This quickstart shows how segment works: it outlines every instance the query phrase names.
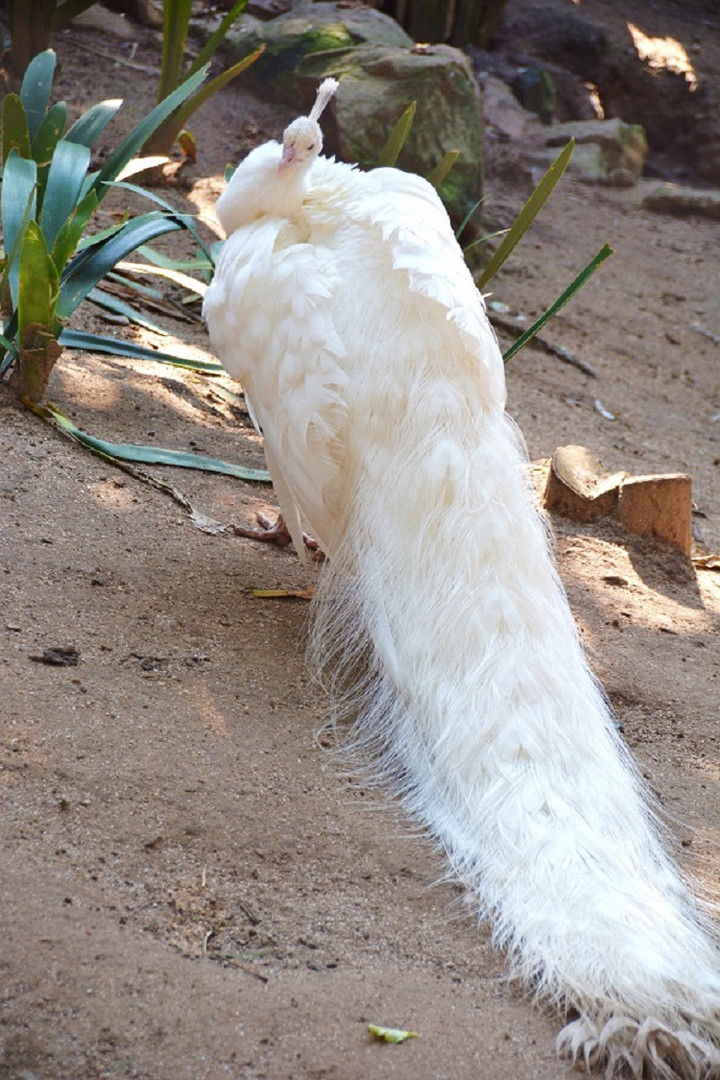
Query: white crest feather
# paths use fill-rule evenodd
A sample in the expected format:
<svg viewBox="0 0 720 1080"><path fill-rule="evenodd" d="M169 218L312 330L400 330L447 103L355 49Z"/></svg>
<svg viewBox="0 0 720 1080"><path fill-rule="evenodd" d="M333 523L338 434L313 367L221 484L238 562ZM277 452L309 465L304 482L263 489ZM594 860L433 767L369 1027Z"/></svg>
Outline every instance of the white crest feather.
<svg viewBox="0 0 720 1080"><path fill-rule="evenodd" d="M317 92L316 100L309 115L309 119L317 122L332 97L337 91L339 84L335 78L327 77L320 85Z"/></svg>

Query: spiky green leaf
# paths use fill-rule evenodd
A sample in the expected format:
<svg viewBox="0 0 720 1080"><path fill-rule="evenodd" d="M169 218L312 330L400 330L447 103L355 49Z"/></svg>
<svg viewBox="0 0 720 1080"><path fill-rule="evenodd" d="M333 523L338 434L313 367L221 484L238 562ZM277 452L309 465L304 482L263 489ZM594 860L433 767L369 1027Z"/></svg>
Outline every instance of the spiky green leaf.
<svg viewBox="0 0 720 1080"><path fill-rule="evenodd" d="M113 186L129 190L154 202L168 212L179 216L182 220L184 226L190 233L200 250L206 257L208 266L211 270L214 265L211 254L202 239L196 226L194 216L190 214L178 215L177 209L168 201L155 192L124 181L116 181ZM170 264L173 269L190 269L189 265L177 266ZM203 264L199 262L194 264L194 268L204 268ZM210 273L205 280L210 281Z"/></svg>
<svg viewBox="0 0 720 1080"><path fill-rule="evenodd" d="M50 332L52 326L54 314L55 288L57 283L57 277L52 266L41 229L35 221L30 221L25 230L20 250L19 271L18 330L21 343L27 328L32 325L39 326Z"/></svg>
<svg viewBox="0 0 720 1080"><path fill-rule="evenodd" d="M186 81L142 119L109 158L94 177L92 186L97 192L100 200L108 190L107 182L116 180L123 168L140 149L149 137L166 118L201 85L207 73L207 69L203 68Z"/></svg>
<svg viewBox="0 0 720 1080"><path fill-rule="evenodd" d="M74 208L69 216L60 229L54 242L52 253L53 262L61 273L76 249L87 224L97 206L97 194L92 190L86 194Z"/></svg>
<svg viewBox="0 0 720 1080"><path fill-rule="evenodd" d="M158 91L158 101L161 101L177 88L181 81L184 55L193 0L163 0L163 41L161 73Z"/></svg>
<svg viewBox="0 0 720 1080"><path fill-rule="evenodd" d="M49 102L56 62L56 55L53 50L49 49L34 56L27 68L24 75L20 92L20 96L26 112L29 134L31 143L47 111Z"/></svg>
<svg viewBox="0 0 720 1080"><path fill-rule="evenodd" d="M79 144L91 148L99 136L109 123L122 105L122 99L107 99L90 108L73 123L64 136L67 141Z"/></svg>
<svg viewBox="0 0 720 1080"><path fill-rule="evenodd" d="M228 475L247 481L269 483L271 479L269 473L265 470L250 468L192 453L138 444L117 444L93 436L79 428L55 406L49 404L35 409L40 414L52 419L72 438L94 452L106 458L142 464L162 464Z"/></svg>
<svg viewBox="0 0 720 1080"><path fill-rule="evenodd" d="M429 183L437 189L444 182L460 155L460 150L450 150L444 156L427 177Z"/></svg>
<svg viewBox="0 0 720 1080"><path fill-rule="evenodd" d="M411 129L414 119L417 106L417 102L413 101L403 113L393 128L378 158L377 167L385 167L394 166Z"/></svg>
<svg viewBox="0 0 720 1080"><path fill-rule="evenodd" d="M613 253L613 249L606 243L602 248L558 298L513 344L503 355L504 362L508 361L542 329L579 290L595 272L602 263Z"/></svg>
<svg viewBox="0 0 720 1080"><path fill-rule="evenodd" d="M179 132L185 125L190 116L229 82L245 70L263 53L266 46L262 45L259 49L219 74L204 86L199 89L172 113L146 144L147 149L165 150L169 152Z"/></svg>
<svg viewBox="0 0 720 1080"><path fill-rule="evenodd" d="M205 64L210 61L223 41L228 31L246 7L249 0L238 0L226 14L216 29L207 41L187 71L186 77L192 74Z"/></svg>
<svg viewBox="0 0 720 1080"><path fill-rule="evenodd" d="M470 207L462 221L456 230L455 234L456 240L459 241L462 234L472 218L484 201L484 198L481 198Z"/></svg>
<svg viewBox="0 0 720 1080"><path fill-rule="evenodd" d="M52 157L57 144L61 138L65 129L67 121L67 105L63 102L58 102L49 109L39 125L31 143L31 152L39 167L49 168Z"/></svg>
<svg viewBox="0 0 720 1080"><path fill-rule="evenodd" d="M177 356L166 352L145 347L121 339L92 334L76 330L64 329L61 333L59 339L61 345L66 348L114 355L166 364L208 375L219 375L224 373L222 366L216 362L201 361L186 357Z"/></svg>
<svg viewBox="0 0 720 1080"><path fill-rule="evenodd" d="M121 229L109 238L88 246L72 258L63 275L58 306L58 317L67 318L90 291L115 264L140 245L168 232L179 229L182 224L175 218L153 212L130 220Z"/></svg>
<svg viewBox="0 0 720 1080"><path fill-rule="evenodd" d="M146 328L163 335L168 333L165 329L128 303L96 286L88 293L87 300L108 311L136 325Z"/></svg>
<svg viewBox="0 0 720 1080"><path fill-rule="evenodd" d="M23 237L29 222L36 216L37 165L33 160L20 157L17 150L13 148L5 165L0 201L0 210L6 257L4 275L9 282L13 308L17 308L19 271L19 252Z"/></svg>
<svg viewBox="0 0 720 1080"><path fill-rule="evenodd" d="M491 260L478 279L478 288L482 289L498 271L530 226L558 183L571 159L574 148L574 140L570 140L541 179L513 223Z"/></svg>
<svg viewBox="0 0 720 1080"><path fill-rule="evenodd" d="M26 113L19 95L10 93L3 98L2 113L2 159L3 167L11 152L14 148L21 158L31 158L30 141Z"/></svg>
<svg viewBox="0 0 720 1080"><path fill-rule="evenodd" d="M171 281L178 286L191 292L200 297L204 296L208 287L205 282L201 282L187 274L171 268L150 266L139 263L123 261L117 264L118 269L129 271L134 274L153 275ZM135 280L128 283L140 292L144 290ZM200 264L192 263L191 267L195 270Z"/></svg>
<svg viewBox="0 0 720 1080"><path fill-rule="evenodd" d="M40 218L40 224L48 247L52 248L63 226L69 219L77 205L90 160L90 148L60 139L55 148L46 183Z"/></svg>

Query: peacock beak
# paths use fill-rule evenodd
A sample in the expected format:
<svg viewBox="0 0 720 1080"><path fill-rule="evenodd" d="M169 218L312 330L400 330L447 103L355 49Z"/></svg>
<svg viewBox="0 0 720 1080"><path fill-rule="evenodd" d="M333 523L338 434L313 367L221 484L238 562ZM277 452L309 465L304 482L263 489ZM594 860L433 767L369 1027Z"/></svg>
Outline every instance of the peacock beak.
<svg viewBox="0 0 720 1080"><path fill-rule="evenodd" d="M294 146L290 145L283 145L282 156L281 155L280 168L281 170L286 168L297 160L297 152Z"/></svg>

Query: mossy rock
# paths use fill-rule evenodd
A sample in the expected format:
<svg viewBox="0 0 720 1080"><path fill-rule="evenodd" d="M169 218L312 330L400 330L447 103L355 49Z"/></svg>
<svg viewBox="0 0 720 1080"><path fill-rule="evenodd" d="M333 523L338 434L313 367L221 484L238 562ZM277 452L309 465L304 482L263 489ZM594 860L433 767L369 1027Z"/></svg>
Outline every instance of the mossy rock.
<svg viewBox="0 0 720 1080"><path fill-rule="evenodd" d="M636 180L642 172L649 145L642 125L624 123L619 117L606 120L584 121L572 121L556 125L550 129L546 142L549 147L563 145L571 138L575 139L578 149L584 145L593 145L599 148L599 152L595 155L598 161L602 160L606 176L621 170Z"/></svg>
<svg viewBox="0 0 720 1080"><path fill-rule="evenodd" d="M266 98L288 105L299 105L296 68L308 54L333 52L368 43L407 48L413 48L412 39L390 18L371 8L347 8L338 3L299 4L291 11L245 33L228 35L229 62L235 62L264 45L265 52L244 74L243 81Z"/></svg>
<svg viewBox="0 0 720 1080"><path fill-rule="evenodd" d="M448 151L458 149L461 155L439 191L452 217L459 222L482 195L482 124L479 93L470 61L461 51L444 45L419 48L394 20L371 8L347 7L335 2L304 4L231 40L232 62L264 45L265 53L243 74L243 82L265 99L296 107L299 115L308 109L315 97L318 82L329 74L340 78L341 86L322 119L326 151L366 168L374 166L395 122L413 100L417 102L415 121L397 166L427 177Z"/></svg>
<svg viewBox="0 0 720 1080"><path fill-rule="evenodd" d="M478 90L470 62L461 51L441 44L424 50L392 48L366 44L341 51L307 56L298 66L298 75L306 85L305 93L326 76L332 75L340 79L340 89L332 104L336 146L331 147L343 160L355 162L366 168L373 167L395 123L410 104L416 102L415 120L397 163L398 167L427 177L449 150L460 150L460 156L440 189L440 194L454 220L459 221L482 196L482 121Z"/></svg>

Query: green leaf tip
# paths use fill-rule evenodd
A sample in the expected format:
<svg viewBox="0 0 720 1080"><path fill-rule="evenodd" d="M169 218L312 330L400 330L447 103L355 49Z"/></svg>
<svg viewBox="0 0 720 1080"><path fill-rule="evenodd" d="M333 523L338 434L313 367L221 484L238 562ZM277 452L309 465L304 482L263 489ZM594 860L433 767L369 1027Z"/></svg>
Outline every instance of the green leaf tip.
<svg viewBox="0 0 720 1080"><path fill-rule="evenodd" d="M503 359L506 363L538 333L582 287L608 257L614 253L610 245L605 244L594 257L583 269L550 307L545 310L541 315L509 348L503 355Z"/></svg>

